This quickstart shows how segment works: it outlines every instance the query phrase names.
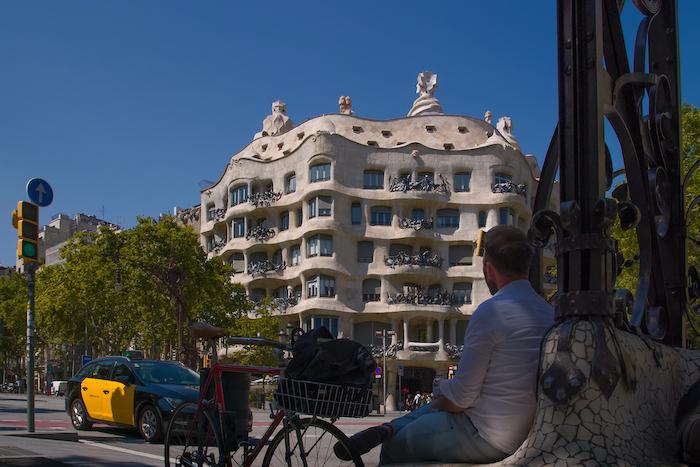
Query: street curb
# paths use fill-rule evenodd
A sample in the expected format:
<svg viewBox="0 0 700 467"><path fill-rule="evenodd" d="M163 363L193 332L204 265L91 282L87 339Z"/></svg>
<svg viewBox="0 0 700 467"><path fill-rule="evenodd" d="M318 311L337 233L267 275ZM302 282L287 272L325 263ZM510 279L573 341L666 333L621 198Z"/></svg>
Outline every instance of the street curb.
<svg viewBox="0 0 700 467"><path fill-rule="evenodd" d="M61 441L67 441L78 442L78 433L74 431L58 430L29 432L25 430L20 431L16 431L0 432L0 436L9 436L30 438L39 439L45 439Z"/></svg>

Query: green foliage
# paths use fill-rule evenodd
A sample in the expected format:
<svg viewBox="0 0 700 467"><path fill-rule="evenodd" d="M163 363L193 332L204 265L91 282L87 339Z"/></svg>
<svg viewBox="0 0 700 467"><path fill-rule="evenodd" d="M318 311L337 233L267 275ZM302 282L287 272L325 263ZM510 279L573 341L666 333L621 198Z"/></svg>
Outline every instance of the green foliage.
<svg viewBox="0 0 700 467"><path fill-rule="evenodd" d="M229 328L229 333L234 336L253 337L259 336L273 340L277 340L282 323L280 317L272 315L270 308L269 301L264 301L253 311L248 314L244 314L237 318ZM245 346L234 354L233 359L238 363L248 365L259 365L276 366L277 362L272 349L256 346Z"/></svg>
<svg viewBox="0 0 700 467"><path fill-rule="evenodd" d="M26 341L26 321L27 287L24 277L19 274L13 274L8 277L0 277L0 366L7 368L17 367L24 349Z"/></svg>
<svg viewBox="0 0 700 467"><path fill-rule="evenodd" d="M684 177L693 164L700 159L700 109L688 104L683 104L681 114L681 155L682 177ZM626 288L635 293L639 271L639 263L633 259L639 252L637 238L635 230L622 231L618 221L612 230L612 235L617 241L627 263L622 272L616 279L616 288ZM688 236L687 249L688 265L694 265L700 269L700 265L698 261L700 233L700 218L697 205L688 215ZM694 198L700 195L700 170L697 170L689 180L685 190L685 202L687 207ZM696 316L692 319L696 329L700 330L700 317ZM695 348L700 347L700 336L694 336L693 342ZM689 337L693 335L693 330L688 328Z"/></svg>

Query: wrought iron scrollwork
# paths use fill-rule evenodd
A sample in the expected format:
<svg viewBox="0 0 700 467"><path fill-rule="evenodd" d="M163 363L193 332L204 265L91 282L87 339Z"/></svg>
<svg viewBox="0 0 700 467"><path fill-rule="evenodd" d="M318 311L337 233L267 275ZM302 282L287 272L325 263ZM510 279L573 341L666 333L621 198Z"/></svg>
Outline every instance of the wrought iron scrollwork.
<svg viewBox="0 0 700 467"><path fill-rule="evenodd" d="M265 260L251 263L248 268L248 273L253 277L257 276L261 276L265 277L268 273L273 272L280 272L286 269L286 261L279 264L274 263L269 260Z"/></svg>
<svg viewBox="0 0 700 467"><path fill-rule="evenodd" d="M516 184L511 181L496 183L492 185L492 193L512 193L517 194L522 196L526 196L526 185L522 184Z"/></svg>
<svg viewBox="0 0 700 467"><path fill-rule="evenodd" d="M417 231L423 229L432 229L434 225L433 217L425 219L401 218L399 221L399 227L403 229L409 229L411 228Z"/></svg>
<svg viewBox="0 0 700 467"><path fill-rule="evenodd" d="M253 239L257 241L263 242L268 240L275 236L275 231L271 228L267 228L263 226L257 226L248 230L246 234L246 239L248 240Z"/></svg>
<svg viewBox="0 0 700 467"><path fill-rule="evenodd" d="M225 246L227 242L225 239L221 239L217 240L215 238L212 243L210 252L218 253Z"/></svg>
<svg viewBox="0 0 700 467"><path fill-rule="evenodd" d="M269 190L264 192L256 193L251 194L248 200L250 203L256 207L269 207L276 202L282 197L282 193Z"/></svg>
<svg viewBox="0 0 700 467"><path fill-rule="evenodd" d="M410 177L396 177L392 179L389 187L389 191L394 192L423 191L421 192L435 192L445 194L449 193L449 187L448 183L441 174L438 174L441 183L436 183L430 176L424 176L416 181L412 181Z"/></svg>
<svg viewBox="0 0 700 467"><path fill-rule="evenodd" d="M440 268L442 263L442 259L438 254L431 251L427 251L413 255L404 252L400 252L395 255L387 256L383 259L385 264L393 269L399 266L406 265L424 267L433 267Z"/></svg>
<svg viewBox="0 0 700 467"><path fill-rule="evenodd" d="M446 306L459 305L465 302L458 297L444 290L439 291L435 293L427 293L423 290L418 290L417 292L405 294L401 293L391 294L387 295L387 304L390 305L402 304L421 305L439 305Z"/></svg>

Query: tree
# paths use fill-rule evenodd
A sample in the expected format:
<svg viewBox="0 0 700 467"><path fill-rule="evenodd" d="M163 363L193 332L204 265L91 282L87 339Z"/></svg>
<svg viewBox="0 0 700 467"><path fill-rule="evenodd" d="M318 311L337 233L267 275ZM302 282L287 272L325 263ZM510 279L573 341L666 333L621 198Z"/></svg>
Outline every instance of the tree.
<svg viewBox="0 0 700 467"><path fill-rule="evenodd" d="M681 109L681 154L682 178L686 175L693 164L700 160L700 109L688 104L684 104ZM636 260L639 250L637 238L635 230L622 231L618 221L612 231L613 236L618 242L618 246L625 259L621 274L616 278L616 288L625 288L635 292L639 270L639 266ZM689 214L686 220L688 224L687 263L699 267L698 258L700 243L700 216L698 211L700 206L696 206ZM685 206L689 206L692 200L700 194L700 168L689 179L685 191ZM693 347L700 347L700 336L694 335L693 326L700 332L700 316L696 313L688 313L691 318L689 334L693 334Z"/></svg>
<svg viewBox="0 0 700 467"><path fill-rule="evenodd" d="M258 305L250 314L242 314L234 320L228 329L230 334L234 336L251 337L261 337L277 341L279 332L281 328L281 318L272 314L270 300L265 300ZM273 349L267 347L253 346L245 346L235 353L233 358L237 363L245 365L259 365L276 366L278 362L274 354Z"/></svg>
<svg viewBox="0 0 700 467"><path fill-rule="evenodd" d="M7 277L0 277L0 365L4 369L13 368L16 376L20 374L20 366L26 343L26 320L27 286L26 281L21 274L14 273Z"/></svg>

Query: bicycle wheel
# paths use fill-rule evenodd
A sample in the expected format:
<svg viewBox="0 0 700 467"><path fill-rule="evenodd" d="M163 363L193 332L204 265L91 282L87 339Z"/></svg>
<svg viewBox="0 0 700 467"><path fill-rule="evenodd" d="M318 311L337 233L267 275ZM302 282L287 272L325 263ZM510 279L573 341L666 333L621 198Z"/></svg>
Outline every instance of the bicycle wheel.
<svg viewBox="0 0 700 467"><path fill-rule="evenodd" d="M263 467L292 467L301 466L305 467L326 466L334 467L349 466L355 466L364 467L360 456L355 453L349 446L347 437L340 429L325 420L310 418L293 420L288 423L274 436L265 454L263 461ZM352 460L346 461L341 460L335 454L334 449L335 443L339 443L351 454Z"/></svg>
<svg viewBox="0 0 700 467"><path fill-rule="evenodd" d="M224 461L225 455L217 425L213 421L211 416L206 410L198 411L197 403L187 402L180 405L173 414L170 420L165 437L164 448L165 467L205 467L227 465Z"/></svg>

